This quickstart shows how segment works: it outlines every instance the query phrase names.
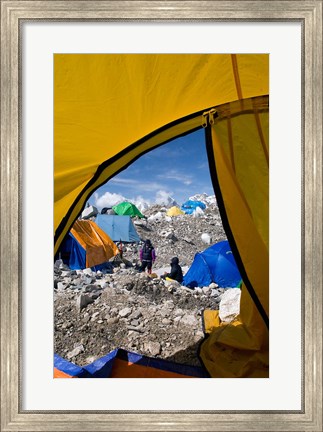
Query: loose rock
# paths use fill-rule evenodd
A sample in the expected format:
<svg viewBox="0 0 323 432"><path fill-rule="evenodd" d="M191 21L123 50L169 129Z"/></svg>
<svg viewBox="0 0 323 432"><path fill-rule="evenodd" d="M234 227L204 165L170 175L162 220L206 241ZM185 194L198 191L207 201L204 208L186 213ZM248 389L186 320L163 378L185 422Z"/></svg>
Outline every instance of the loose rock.
<svg viewBox="0 0 323 432"><path fill-rule="evenodd" d="M83 345L80 345L76 347L71 351L66 354L67 359L71 359L77 356L81 353L84 352L84 348Z"/></svg>
<svg viewBox="0 0 323 432"><path fill-rule="evenodd" d="M197 217L186 215L170 218L166 216L166 208L159 206L149 208L145 214L148 219L136 225L137 232L142 239L150 238L155 247L157 258L153 266L152 275L139 271L139 245L128 244L124 250L124 257L130 265L121 266L122 262L109 262L105 271L95 273L90 269L72 271L61 261L56 261L54 267L55 352L65 358L81 366L88 364L90 360L100 358L118 347L147 356L155 356L180 363L199 366L200 362L197 354L199 345L204 336L202 329L201 311L205 309L219 309L225 289L219 289L215 283L211 283L209 287L190 289L175 282L167 283L159 275L170 271L170 262L172 257L177 256L185 273L191 264L196 253L203 250L207 247L201 236L207 233L212 239L212 244L226 239L216 205L211 204Z"/></svg>
<svg viewBox="0 0 323 432"><path fill-rule="evenodd" d="M94 301L94 299L86 294L81 294L76 300L76 305L78 312L79 312L89 304L93 303Z"/></svg>
<svg viewBox="0 0 323 432"><path fill-rule="evenodd" d="M149 342L145 344L145 349L147 349L150 353L151 355L155 356L159 354L160 354L161 348L161 347L160 343L156 342Z"/></svg>
<svg viewBox="0 0 323 432"><path fill-rule="evenodd" d="M119 311L119 316L123 318L127 317L131 314L132 310L131 308L127 307Z"/></svg>

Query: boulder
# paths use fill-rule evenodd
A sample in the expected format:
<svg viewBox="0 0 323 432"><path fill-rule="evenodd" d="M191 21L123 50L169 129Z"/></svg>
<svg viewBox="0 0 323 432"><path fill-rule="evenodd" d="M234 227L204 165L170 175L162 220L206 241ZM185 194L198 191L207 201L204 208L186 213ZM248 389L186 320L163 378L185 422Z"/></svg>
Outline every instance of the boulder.
<svg viewBox="0 0 323 432"><path fill-rule="evenodd" d="M196 326L198 322L196 317L193 315L186 314L181 318L180 322L183 324L190 326Z"/></svg>
<svg viewBox="0 0 323 432"><path fill-rule="evenodd" d="M202 291L205 295L210 295L212 291L213 290L209 287L204 287L203 286Z"/></svg>
<svg viewBox="0 0 323 432"><path fill-rule="evenodd" d="M76 305L78 313L79 312L89 304L93 303L94 301L94 299L88 295L86 294L81 294L77 297L76 301Z"/></svg>
<svg viewBox="0 0 323 432"><path fill-rule="evenodd" d="M141 323L137 320L135 319L133 319L132 321L131 319L130 325L136 327Z"/></svg>
<svg viewBox="0 0 323 432"><path fill-rule="evenodd" d="M67 288L67 284L63 282L58 282L57 285L57 289L60 291L65 290Z"/></svg>
<svg viewBox="0 0 323 432"><path fill-rule="evenodd" d="M82 345L78 345L80 346L75 347L72 351L68 352L66 356L69 360L73 358L74 357L78 356L80 353L84 352L84 346Z"/></svg>
<svg viewBox="0 0 323 432"><path fill-rule="evenodd" d="M137 319L141 317L142 315L141 311L139 310L135 310L137 311L133 311L129 317L131 319Z"/></svg>
<svg viewBox="0 0 323 432"><path fill-rule="evenodd" d="M238 288L230 288L225 291L222 295L220 304L219 309L219 318L224 322L228 323L233 321L237 316L240 312L240 304L241 290Z"/></svg>
<svg viewBox="0 0 323 432"><path fill-rule="evenodd" d="M109 286L108 282L107 282L104 280L99 280L101 281L97 281L99 282L97 283L100 288L104 289L108 287Z"/></svg>
<svg viewBox="0 0 323 432"><path fill-rule="evenodd" d="M201 235L201 239L203 242L204 243L208 245L210 245L212 242L212 236L211 238L210 234L206 233L204 233Z"/></svg>
<svg viewBox="0 0 323 432"><path fill-rule="evenodd" d="M95 217L98 213L98 209L94 206L87 206L83 211L81 217L84 219L89 219L94 216Z"/></svg>
<svg viewBox="0 0 323 432"><path fill-rule="evenodd" d="M83 269L83 274L91 276L93 276L93 272L94 273L91 268L87 268Z"/></svg>
<svg viewBox="0 0 323 432"><path fill-rule="evenodd" d="M132 309L128 307L125 308L119 311L119 316L123 318L125 318L129 316L132 312Z"/></svg>
<svg viewBox="0 0 323 432"><path fill-rule="evenodd" d="M148 341L150 342L146 342L144 345L145 350L149 351L150 354L154 356L159 355L161 351L161 346L159 342L158 342Z"/></svg>

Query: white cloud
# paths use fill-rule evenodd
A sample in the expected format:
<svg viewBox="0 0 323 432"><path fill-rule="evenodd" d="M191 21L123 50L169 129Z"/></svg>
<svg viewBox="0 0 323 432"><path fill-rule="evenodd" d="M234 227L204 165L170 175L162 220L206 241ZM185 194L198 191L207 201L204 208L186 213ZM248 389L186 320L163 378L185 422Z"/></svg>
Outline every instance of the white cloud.
<svg viewBox="0 0 323 432"><path fill-rule="evenodd" d="M160 183L152 182L147 181L147 183L141 183L141 189L148 192L152 192L160 190L160 189L165 187L165 185Z"/></svg>
<svg viewBox="0 0 323 432"><path fill-rule="evenodd" d="M98 193L95 193L94 197L95 201L95 206L99 209L101 209L105 207L111 207L121 202L126 200L125 197L119 194L107 192L100 196L99 197Z"/></svg>
<svg viewBox="0 0 323 432"><path fill-rule="evenodd" d="M129 189L134 189L139 192L143 190L144 191L156 191L164 187L164 185L163 184L149 181L141 181L133 179L121 178L114 178L109 181L112 183L114 183L121 187L125 187Z"/></svg>
<svg viewBox="0 0 323 432"><path fill-rule="evenodd" d="M110 182L122 185L127 185L131 186L139 184L138 183L138 181L133 179L127 178L122 178L117 177L110 179Z"/></svg>
<svg viewBox="0 0 323 432"><path fill-rule="evenodd" d="M198 169L202 169L204 170L209 168L209 164L206 162L201 164L200 163L197 167Z"/></svg>
<svg viewBox="0 0 323 432"><path fill-rule="evenodd" d="M174 170L172 170L165 173L161 175L158 175L158 178L161 178L170 180L174 180L182 183L186 185L189 185L193 183L193 181L192 176L180 173Z"/></svg>

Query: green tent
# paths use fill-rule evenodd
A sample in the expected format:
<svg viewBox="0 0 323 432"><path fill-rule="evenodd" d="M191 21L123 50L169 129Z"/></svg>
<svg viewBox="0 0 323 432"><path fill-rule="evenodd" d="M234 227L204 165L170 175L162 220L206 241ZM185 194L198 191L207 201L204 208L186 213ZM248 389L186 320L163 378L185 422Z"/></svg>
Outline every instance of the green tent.
<svg viewBox="0 0 323 432"><path fill-rule="evenodd" d="M138 216L139 218L143 218L145 217L139 210L135 205L130 202L122 202L117 205L112 207L112 208L117 215L127 215L133 217Z"/></svg>

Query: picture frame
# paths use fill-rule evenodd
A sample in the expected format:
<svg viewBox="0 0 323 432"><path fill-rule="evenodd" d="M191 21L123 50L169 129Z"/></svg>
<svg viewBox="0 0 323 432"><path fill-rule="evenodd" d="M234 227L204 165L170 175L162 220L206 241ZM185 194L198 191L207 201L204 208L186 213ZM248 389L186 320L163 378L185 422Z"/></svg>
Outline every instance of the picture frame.
<svg viewBox="0 0 323 432"><path fill-rule="evenodd" d="M322 342L322 138L322 0L296 2L292 1L183 1L120 1L47 1L3 0L1 4L1 216L1 431L26 430L51 431L66 430L70 431L87 430L105 431L122 430L133 431L186 430L195 431L264 430L268 431L289 430L322 431L322 350L318 349ZM294 21L301 22L303 31L302 50L302 289L303 308L302 315L303 366L302 371L302 409L298 411L176 411L172 412L160 411L105 411L26 411L22 409L21 359L22 351L21 331L22 327L21 316L22 253L21 242L23 230L20 208L22 198L21 187L22 146L21 135L22 126L21 121L21 23L36 20L44 22L51 20L67 21L71 20L144 21L158 22L194 20L202 22L229 21L245 22Z"/></svg>

